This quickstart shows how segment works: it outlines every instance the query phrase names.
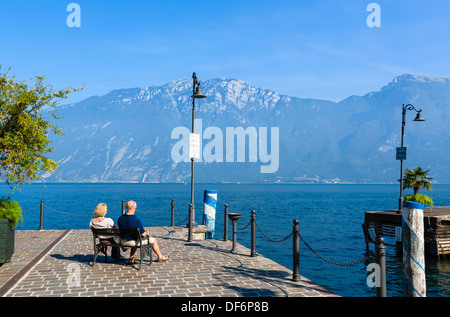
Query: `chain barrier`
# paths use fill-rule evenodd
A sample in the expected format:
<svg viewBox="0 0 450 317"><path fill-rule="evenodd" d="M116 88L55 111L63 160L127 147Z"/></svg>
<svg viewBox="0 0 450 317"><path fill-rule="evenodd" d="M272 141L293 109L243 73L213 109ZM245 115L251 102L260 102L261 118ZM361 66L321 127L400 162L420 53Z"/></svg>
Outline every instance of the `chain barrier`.
<svg viewBox="0 0 450 317"><path fill-rule="evenodd" d="M263 236L267 239L272 242L279 243L277 242L282 242L286 240L292 236L293 235L293 231L286 237L284 239L278 240L273 240L271 239L265 234L264 233L259 226L256 220L255 219L255 223L257 227Z"/></svg>
<svg viewBox="0 0 450 317"><path fill-rule="evenodd" d="M357 264L362 263L373 257L374 256L370 254L361 259L360 260L346 263L343 263L332 261L329 260L320 255L310 247L308 243L304 240L300 233L298 233L298 235L299 237L309 250L318 257L324 261L334 265L341 266L352 266Z"/></svg>
<svg viewBox="0 0 450 317"><path fill-rule="evenodd" d="M361 259L357 261L342 263L334 261L329 260L325 258L315 251L303 238L299 232L298 234L299 238L312 253L322 260L328 263L339 266L351 266L367 261L374 256L370 254ZM265 234L255 219L255 224L260 232L267 240L275 243L279 243L285 241L294 235L294 231L293 231L283 239L276 240L269 238L267 234ZM77 214L60 211L50 207L46 205L43 206L46 208L52 210L52 211L71 216L88 217L92 216L92 214L87 215L85 214ZM150 211L136 211L139 213L153 213L162 212L172 206L170 204L158 210ZM178 213L177 209L174 205L174 210L176 215L178 219L181 223L185 223L189 218L189 214L185 220L181 220ZM241 228L235 228L238 230L243 230L247 229L252 222L251 219L247 224L247 225ZM27 213L40 207L38 206L25 211L22 213ZM117 207L110 209L109 212L117 209L123 207L118 205Z"/></svg>
<svg viewBox="0 0 450 317"><path fill-rule="evenodd" d="M241 228L236 227L236 230L245 230L251 223L251 219L249 222L245 227Z"/></svg>
<svg viewBox="0 0 450 317"><path fill-rule="evenodd" d="M185 220L183 222L179 217L178 212L176 206L176 205L174 206L175 214L177 217L178 221L182 224L186 222L189 218L189 212Z"/></svg>
<svg viewBox="0 0 450 317"><path fill-rule="evenodd" d="M363 258L359 260L351 262L343 263L329 260L322 256L313 249L304 239L298 231L298 235L301 240L310 251L319 258L324 261L331 264L339 266L353 266L357 264L365 262L371 258L373 258L373 254L369 254ZM277 243L285 241L294 235L294 230L288 235L284 238L279 240L275 240L268 237L262 230L255 218L255 224L258 229L263 236L269 241ZM244 230L251 224L252 220L250 220L250 221L245 227L241 228L235 228L238 230Z"/></svg>

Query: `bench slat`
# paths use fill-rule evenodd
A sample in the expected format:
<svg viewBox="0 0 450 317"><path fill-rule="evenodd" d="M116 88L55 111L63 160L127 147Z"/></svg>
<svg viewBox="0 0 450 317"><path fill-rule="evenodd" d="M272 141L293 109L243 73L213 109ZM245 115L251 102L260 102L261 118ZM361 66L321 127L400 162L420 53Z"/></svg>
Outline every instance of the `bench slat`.
<svg viewBox="0 0 450 317"><path fill-rule="evenodd" d="M92 232L97 236L113 236L126 237L130 237L134 239L138 239L140 235L139 229L123 229L109 228L99 229L91 228Z"/></svg>

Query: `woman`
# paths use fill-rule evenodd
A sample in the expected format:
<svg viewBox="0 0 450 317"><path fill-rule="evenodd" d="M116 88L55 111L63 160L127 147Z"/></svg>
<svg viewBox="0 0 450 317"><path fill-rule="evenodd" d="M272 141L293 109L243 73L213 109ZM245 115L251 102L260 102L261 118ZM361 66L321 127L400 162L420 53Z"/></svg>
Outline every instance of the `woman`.
<svg viewBox="0 0 450 317"><path fill-rule="evenodd" d="M110 218L105 218L107 211L107 206L104 202L97 205L94 211L94 215L97 217L91 219L89 227L91 228L98 229L115 228L114 221ZM99 236L99 239L102 244L108 245L115 244L114 238L110 236ZM111 252L111 256L118 261L121 259L120 252L120 248L113 246Z"/></svg>

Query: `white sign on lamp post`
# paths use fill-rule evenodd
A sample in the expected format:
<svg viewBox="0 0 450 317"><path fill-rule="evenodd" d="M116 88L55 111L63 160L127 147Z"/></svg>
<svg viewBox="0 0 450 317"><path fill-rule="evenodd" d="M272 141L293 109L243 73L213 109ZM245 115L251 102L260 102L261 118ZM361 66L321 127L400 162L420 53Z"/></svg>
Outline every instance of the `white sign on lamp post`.
<svg viewBox="0 0 450 317"><path fill-rule="evenodd" d="M190 158L199 159L200 157L200 136L201 135L192 133L190 134L189 143L189 156Z"/></svg>

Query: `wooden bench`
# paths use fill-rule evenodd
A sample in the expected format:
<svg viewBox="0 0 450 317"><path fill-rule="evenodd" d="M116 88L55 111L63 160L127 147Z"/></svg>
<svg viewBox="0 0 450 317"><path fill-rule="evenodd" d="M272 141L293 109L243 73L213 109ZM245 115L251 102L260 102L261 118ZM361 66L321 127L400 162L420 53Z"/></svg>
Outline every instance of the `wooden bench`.
<svg viewBox="0 0 450 317"><path fill-rule="evenodd" d="M363 231L365 239L366 247L368 249L368 243L372 243L375 244L375 240L376 236L383 236L385 239L385 245L388 246L401 247L401 229L399 232L397 228L402 229L402 219L401 214L395 211L377 211L375 212L365 212L365 220L363 226Z"/></svg>
<svg viewBox="0 0 450 317"><path fill-rule="evenodd" d="M140 233L139 229L117 229L113 228L103 229L98 229L90 228L93 234L94 246L94 254L93 267L95 264L98 254L102 252L105 256L105 264L107 261L107 247L128 247L123 245L119 243L111 243L105 244L100 242L99 236L106 237L130 237L136 241L136 245L135 247L140 249L140 257L137 269L140 270L143 261L146 254L150 259L148 266L152 264L152 244L149 239L150 239L149 235L143 237ZM147 244L143 244L146 239Z"/></svg>

